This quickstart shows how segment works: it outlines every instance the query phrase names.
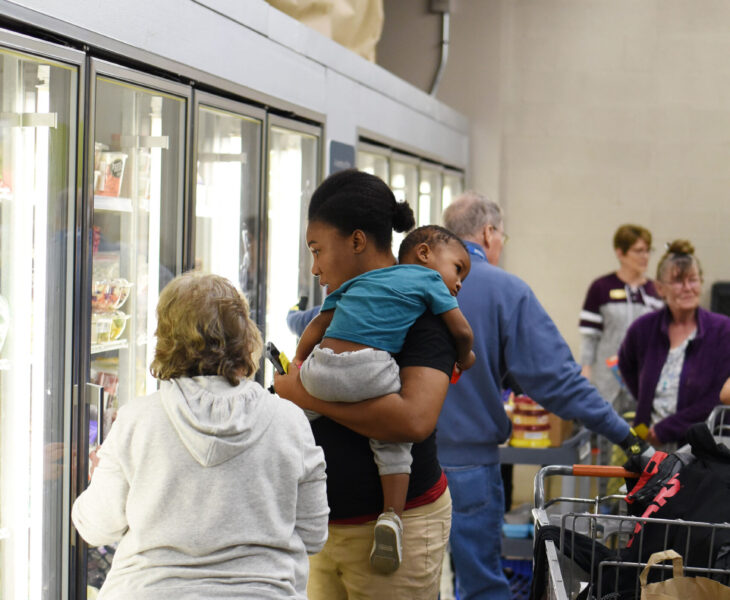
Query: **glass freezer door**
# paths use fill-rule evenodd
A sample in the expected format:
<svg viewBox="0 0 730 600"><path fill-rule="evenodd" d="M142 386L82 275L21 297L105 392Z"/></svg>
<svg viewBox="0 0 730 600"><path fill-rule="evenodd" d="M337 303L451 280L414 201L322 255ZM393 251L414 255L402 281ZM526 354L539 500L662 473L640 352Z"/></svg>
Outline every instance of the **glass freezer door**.
<svg viewBox="0 0 730 600"><path fill-rule="evenodd" d="M442 212L450 205L452 201L464 192L463 178L463 174L459 172L445 169L443 177L442 204Z"/></svg>
<svg viewBox="0 0 730 600"><path fill-rule="evenodd" d="M77 123L79 67L35 56L2 45L17 36L0 31L0 598L36 599L68 597L69 531L68 523L72 454L70 447L72 316L72 274L74 239L74 202L76 187ZM22 38L16 42L41 47L39 43Z"/></svg>
<svg viewBox="0 0 730 600"><path fill-rule="evenodd" d="M262 119L257 119L220 108L224 106L234 109L235 104L209 95L197 94L196 162L194 194L195 227L194 234L194 268L207 273L214 273L227 278L246 295L253 315L257 315L258 260Z"/></svg>
<svg viewBox="0 0 730 600"><path fill-rule="evenodd" d="M380 178L387 183L389 180L390 165L388 155L388 149L382 149L382 153L374 150L366 150L359 148L357 154L357 167L358 169Z"/></svg>
<svg viewBox="0 0 730 600"><path fill-rule="evenodd" d="M167 82L109 65L95 66L93 109L93 166L93 204L90 339L90 382L103 388L104 392L89 408L88 448L92 451L103 440L112 425L118 408L132 399L156 391L157 383L148 370L155 350L156 306L160 290L178 273L182 253L180 216L183 204L184 153L187 98L168 92ZM113 547L90 548L88 555L87 585L99 589L110 567Z"/></svg>
<svg viewBox="0 0 730 600"><path fill-rule="evenodd" d="M391 172L390 186L398 202L402 202L406 201L414 212L414 216L416 216L418 207L418 161L409 157L394 154L391 160ZM397 258L400 245L407 233L399 233L393 232L393 243L392 248L394 254Z"/></svg>
<svg viewBox="0 0 730 600"><path fill-rule="evenodd" d="M418 226L441 223L441 204L442 206L441 172L435 167L430 167L422 164L419 170L420 174L418 208L416 220Z"/></svg>
<svg viewBox="0 0 730 600"><path fill-rule="evenodd" d="M297 338L287 327L286 316L292 306L298 303L301 309L305 303L309 307L320 303L321 294L311 274L311 257L305 238L307 212L309 200L319 180L319 144L318 131L313 128L298 130L291 127L275 125L270 127L269 137L268 210L268 236L265 333L267 341L271 341L290 358L294 355ZM265 381L268 386L274 376L270 364L266 361Z"/></svg>

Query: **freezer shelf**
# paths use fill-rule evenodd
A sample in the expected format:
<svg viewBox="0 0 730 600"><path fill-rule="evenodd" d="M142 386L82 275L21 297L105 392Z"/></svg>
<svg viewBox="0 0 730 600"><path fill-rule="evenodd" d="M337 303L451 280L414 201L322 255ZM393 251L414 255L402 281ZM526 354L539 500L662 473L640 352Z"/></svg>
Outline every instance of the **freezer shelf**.
<svg viewBox="0 0 730 600"><path fill-rule="evenodd" d="M126 349L129 345L127 339L117 340L112 342L96 344L92 344L90 349L91 355L116 350L122 349Z"/></svg>

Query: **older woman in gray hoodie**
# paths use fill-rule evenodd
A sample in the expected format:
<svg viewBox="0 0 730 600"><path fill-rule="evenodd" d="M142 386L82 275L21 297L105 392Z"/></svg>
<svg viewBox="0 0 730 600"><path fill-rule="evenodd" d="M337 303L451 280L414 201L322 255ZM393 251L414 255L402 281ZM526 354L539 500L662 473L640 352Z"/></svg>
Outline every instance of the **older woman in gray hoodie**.
<svg viewBox="0 0 730 600"><path fill-rule="evenodd" d="M315 445L309 424L300 409L249 380L257 370L262 338L250 318L247 301L222 277L189 273L176 278L162 291L158 305L157 347L151 371L161 382L160 390L123 406L99 454L99 461L87 490L75 501L71 515L78 532L91 546L120 542L98 599L269 598L306 598L307 555L318 552L326 542L328 511L325 484L325 465L322 450Z"/></svg>

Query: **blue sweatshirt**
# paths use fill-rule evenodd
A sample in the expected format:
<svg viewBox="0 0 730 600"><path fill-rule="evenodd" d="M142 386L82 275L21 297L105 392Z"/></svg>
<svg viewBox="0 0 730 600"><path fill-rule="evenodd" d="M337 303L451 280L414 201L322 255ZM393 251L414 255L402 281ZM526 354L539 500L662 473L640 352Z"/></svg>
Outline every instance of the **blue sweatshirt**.
<svg viewBox="0 0 730 600"><path fill-rule="evenodd" d="M629 426L612 408L580 373L580 369L559 331L530 288L519 278L489 264L480 245L466 242L471 258L471 270L458 296L459 305L474 331L475 366L462 374L458 383L451 385L438 422L437 441L440 462L446 466L459 466L493 464L498 463L498 445L506 440L510 433L511 425L503 406L501 394L502 382L509 375L528 396L562 418L580 420L590 429L617 444L629 434Z"/></svg>
<svg viewBox="0 0 730 600"><path fill-rule="evenodd" d="M318 305L306 310L291 310L287 313L286 320L289 330L298 337L302 335L303 331L312 319L319 314L321 306Z"/></svg>

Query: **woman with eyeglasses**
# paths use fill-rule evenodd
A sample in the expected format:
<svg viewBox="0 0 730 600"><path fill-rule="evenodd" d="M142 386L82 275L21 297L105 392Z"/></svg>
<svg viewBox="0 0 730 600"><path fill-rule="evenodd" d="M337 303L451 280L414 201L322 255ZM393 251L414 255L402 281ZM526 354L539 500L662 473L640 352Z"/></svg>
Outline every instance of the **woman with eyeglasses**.
<svg viewBox="0 0 730 600"><path fill-rule="evenodd" d="M691 243L685 240L676 240L668 246L657 267L657 290L666 303L665 309L641 317L629 329L619 352L619 365L624 381L638 402L635 424L648 426L647 441L656 447L672 451L676 445L683 443L687 431L691 425L704 421L721 399L723 386L728 389L730 378L730 318L699 308L699 302L702 290L702 270Z"/></svg>
<svg viewBox="0 0 730 600"><path fill-rule="evenodd" d="M581 351L580 355L583 375L589 378L604 398L621 414L635 408L635 401L606 362L615 364L615 358L627 330L633 321L644 314L663 306L653 282L645 276L651 250L652 234L640 225L626 224L619 227L614 234L613 247L620 266L616 271L595 280L589 288L580 315Z"/></svg>

